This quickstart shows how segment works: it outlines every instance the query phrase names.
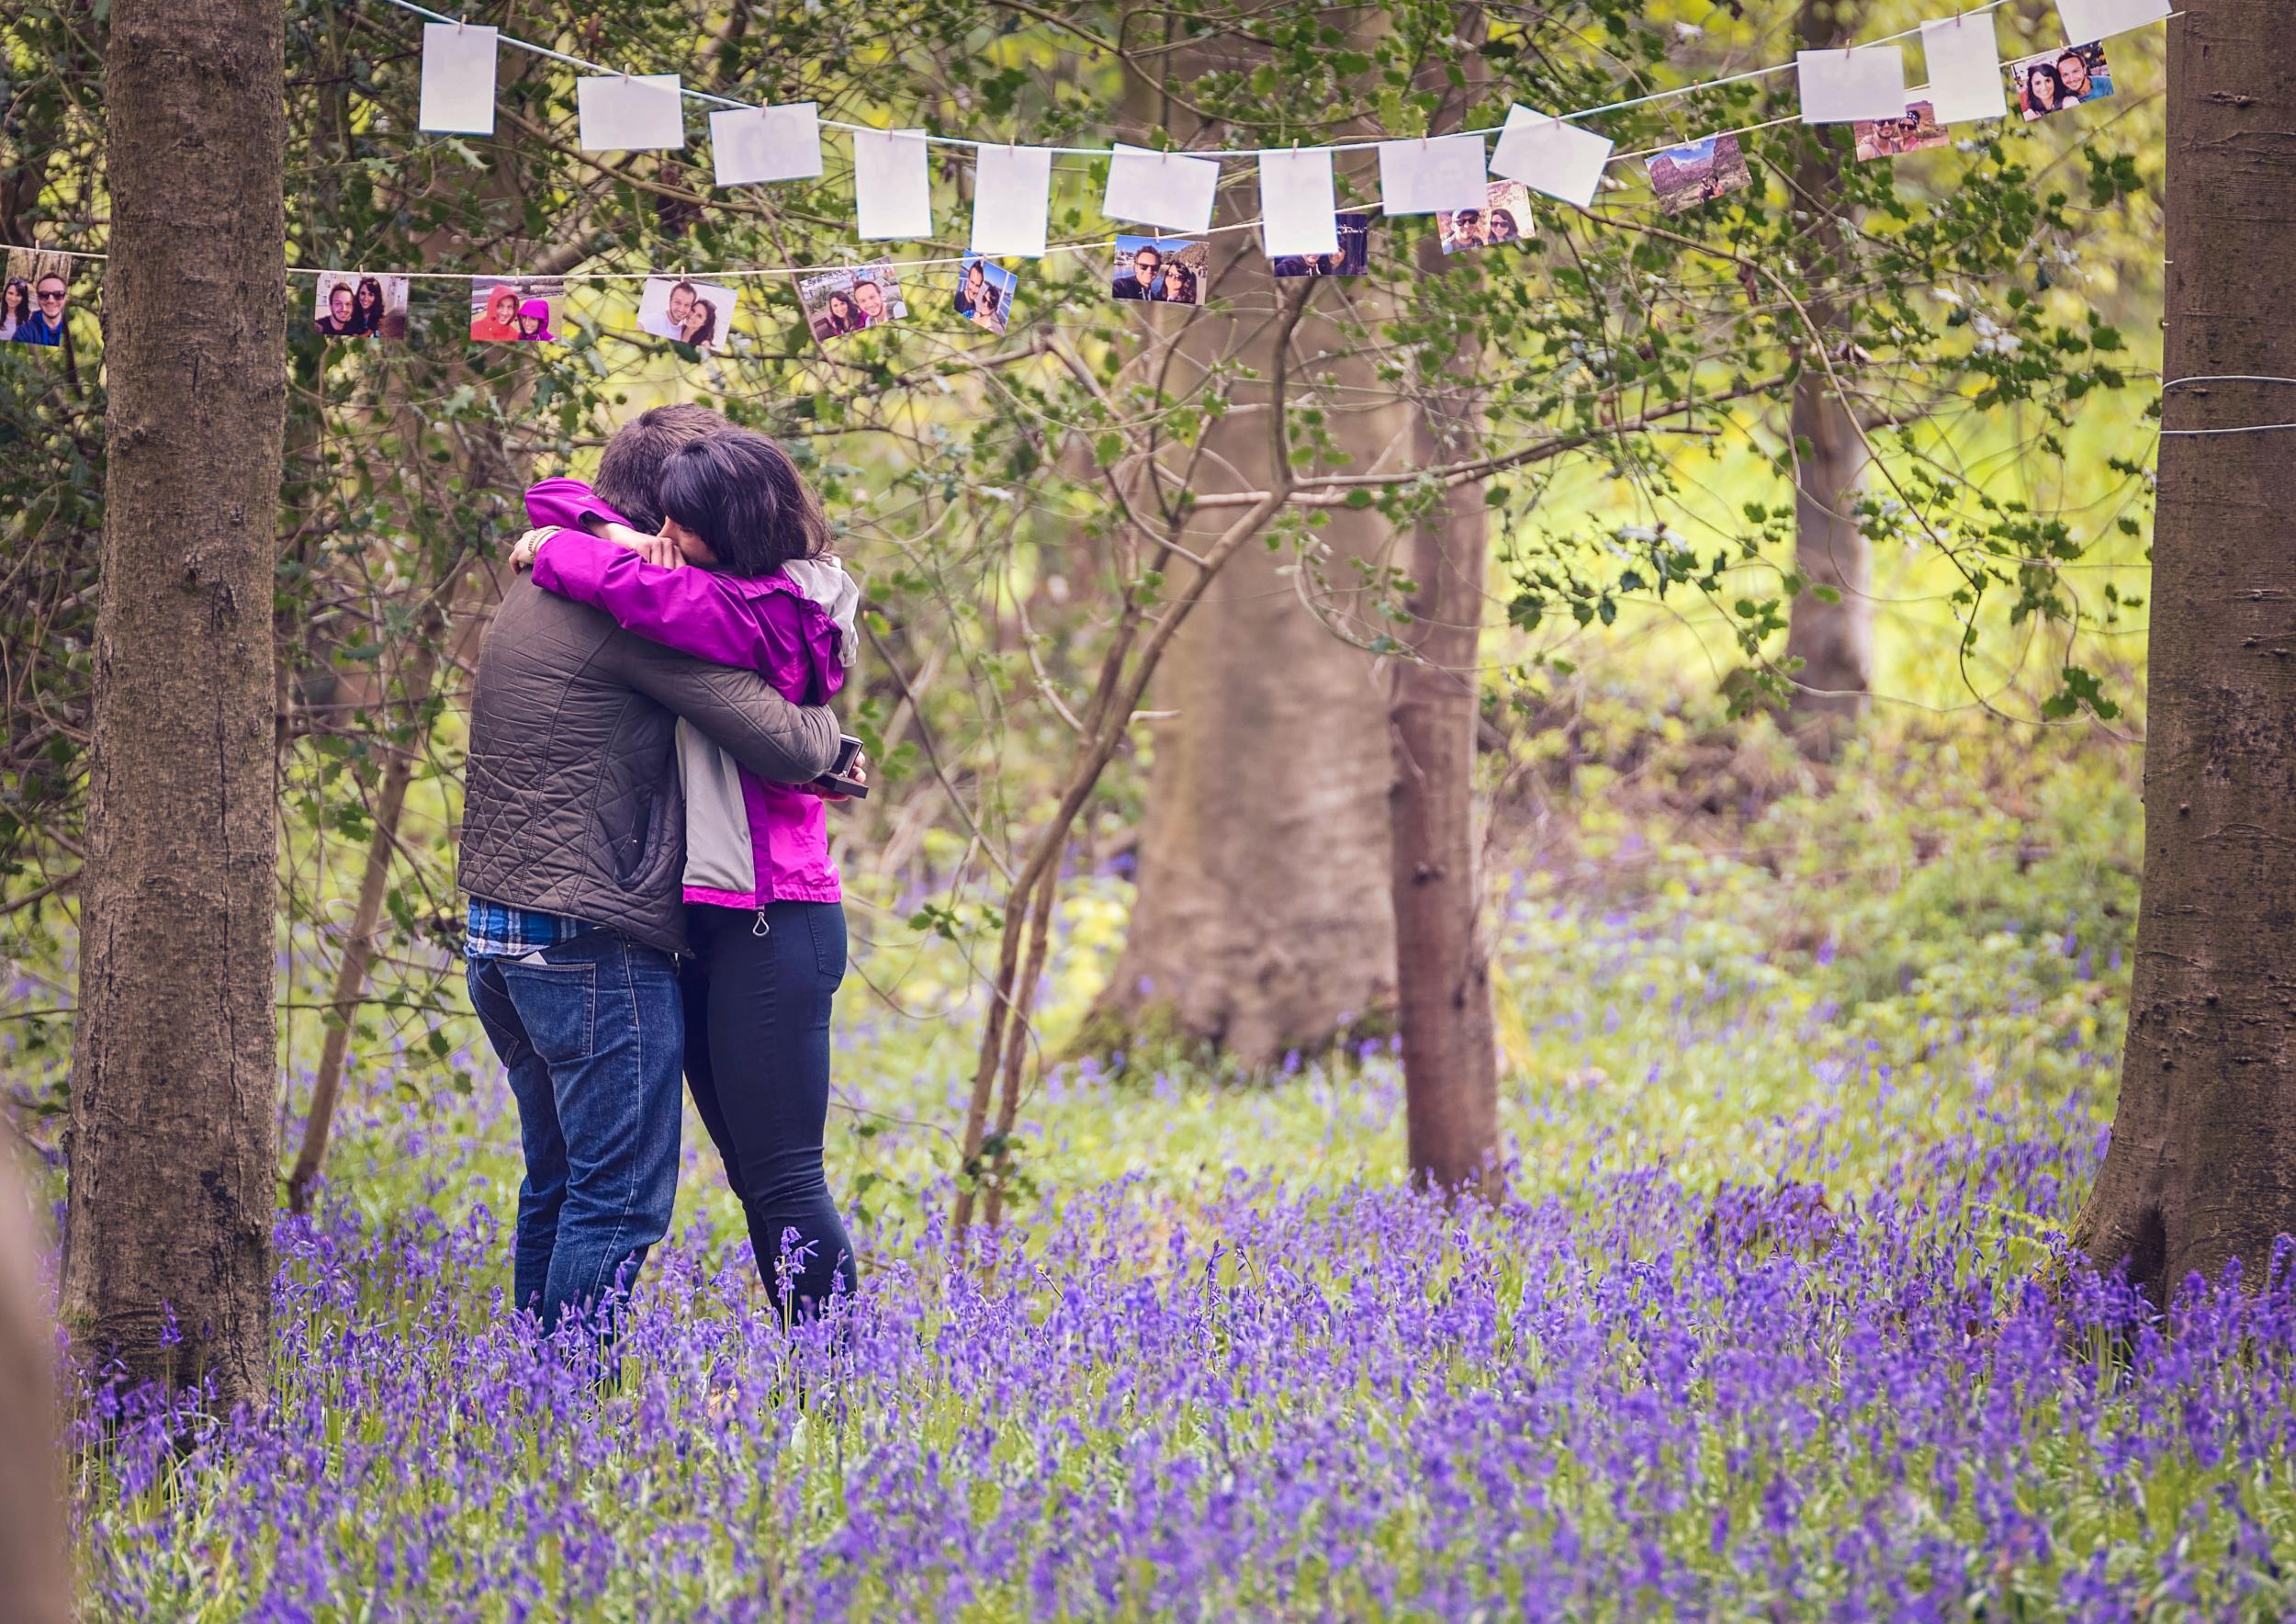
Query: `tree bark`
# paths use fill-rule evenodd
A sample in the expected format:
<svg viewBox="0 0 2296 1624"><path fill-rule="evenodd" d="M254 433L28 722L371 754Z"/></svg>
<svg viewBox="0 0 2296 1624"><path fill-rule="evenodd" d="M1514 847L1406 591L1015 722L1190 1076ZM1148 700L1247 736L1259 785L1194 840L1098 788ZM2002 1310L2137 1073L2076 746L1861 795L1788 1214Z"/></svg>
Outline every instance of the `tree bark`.
<svg viewBox="0 0 2296 1624"><path fill-rule="evenodd" d="M2213 1275L2238 1258L2251 1286L2262 1282L2275 1237L2296 1231L2296 605L2288 573L2296 466L2285 431L2192 437L2178 432L2288 421L2287 385L2225 381L2168 389L2161 449L2150 633L2145 852L2130 1019L2110 1150L2077 1224L2076 1244L2102 1269L2127 1263L2132 1279L2161 1303L2189 1272ZM2190 0L2168 34L2165 369L2169 379L2224 375L2296 376L2296 265L2282 202L2296 185L2296 38L2278 0Z"/></svg>
<svg viewBox="0 0 2296 1624"><path fill-rule="evenodd" d="M1401 636L1417 658L1395 662L1388 711L1394 774L1391 795L1391 879L1409 1164L1413 1179L1448 1190L1498 1187L1497 1058L1488 949L1481 920L1482 891L1473 788L1480 685L1477 671L1489 549L1488 517L1480 484L1456 486L1411 532L1408 569L1415 589L1406 603L1412 620ZM1442 389L1439 375L1422 378L1412 433L1412 459L1423 468L1464 460L1475 444L1480 404L1470 393ZM1421 269L1441 275L1440 253L1432 237L1422 243Z"/></svg>
<svg viewBox="0 0 2296 1624"><path fill-rule="evenodd" d="M16 1164L14 1135L0 1126L0 1389L8 1398L0 1407L0 1596L7 1598L6 1616L19 1624L67 1624L72 1613L62 1475L57 1432L58 1409L53 1334L38 1276L38 1232Z"/></svg>
<svg viewBox="0 0 2296 1624"><path fill-rule="evenodd" d="M254 0L116 0L107 44L107 173L113 226L106 299L108 379L107 515L99 606L77 1039L73 1079L64 1297L72 1334L85 1356L118 1359L127 1378L186 1384L211 1378L221 1404L259 1397L267 1384L271 1224L277 1193L274 1137L276 857L272 603L285 398L283 14Z"/></svg>
<svg viewBox="0 0 2296 1624"><path fill-rule="evenodd" d="M1868 706L1872 668L1871 548L1855 517L1867 458L1849 405L1833 392L1825 367L1810 355L1796 379L1791 407L1796 509L1795 570L1810 586L1829 589L1829 597L1806 589L1790 603L1786 658L1799 662L1787 708L1788 727L1802 751L1815 759L1830 759L1862 719ZM1840 197L1842 157L1836 129L1805 130L1795 177L1796 205L1812 214L1809 270L1814 287L1841 274L1844 235L1835 201ZM1836 49L1851 41L1856 22L1853 0L1804 0L1797 28L1806 49ZM1819 293L1806 302L1815 332L1805 335L1805 346L1842 347L1851 336L1836 299Z"/></svg>

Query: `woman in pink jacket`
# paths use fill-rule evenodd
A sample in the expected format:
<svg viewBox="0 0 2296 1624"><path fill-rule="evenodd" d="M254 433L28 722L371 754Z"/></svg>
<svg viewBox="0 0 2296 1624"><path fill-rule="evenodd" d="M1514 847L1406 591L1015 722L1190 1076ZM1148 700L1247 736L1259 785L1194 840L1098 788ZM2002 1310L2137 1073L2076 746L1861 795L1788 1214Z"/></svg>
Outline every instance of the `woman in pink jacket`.
<svg viewBox="0 0 2296 1624"><path fill-rule="evenodd" d="M823 795L757 779L681 725L679 749L689 808L686 897L694 957L685 973L688 1083L745 1212L760 1273L787 1314L808 1313L855 1284L850 1244L825 1179L823 1142L829 1095L831 1001L846 968L847 941L838 875L829 855ZM750 431L727 430L691 441L668 457L658 481L666 563L642 557L643 538L578 480L546 480L528 492L528 512L537 525L562 525L528 547L538 587L603 609L634 633L703 660L756 670L793 704L823 705L841 688L852 635L834 615L856 595L827 553L830 531L816 499L777 444Z"/></svg>

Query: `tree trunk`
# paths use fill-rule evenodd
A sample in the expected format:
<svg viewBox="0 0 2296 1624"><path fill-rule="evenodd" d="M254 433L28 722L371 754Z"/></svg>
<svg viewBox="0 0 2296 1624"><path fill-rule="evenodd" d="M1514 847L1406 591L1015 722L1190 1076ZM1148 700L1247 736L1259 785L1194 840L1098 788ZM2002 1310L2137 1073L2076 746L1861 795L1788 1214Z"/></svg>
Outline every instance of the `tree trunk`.
<svg viewBox="0 0 2296 1624"><path fill-rule="evenodd" d="M1392 1019L1395 924L1387 885L1390 759L1385 741L1385 693L1370 659L1320 619L1293 553L1253 546L1233 558L1176 638L1154 683L1153 759L1137 857L1138 889L1120 960L1079 1043L1099 1050L1169 1043L1224 1054L1255 1072ZM1232 230L1212 237L1212 294L1237 305L1225 320L1199 312L1178 346L1185 360L1205 367L1223 357L1269 376L1265 262L1255 232ZM1357 407L1387 391L1369 358L1350 355L1310 368L1303 382L1334 382L1327 430L1362 472L1389 467L1408 430L1399 407ZM1255 413L1219 417L1204 432L1197 481L1205 491L1267 486L1267 427ZM1381 556L1391 534L1376 512L1338 509L1317 536L1327 549L1328 612L1345 615L1356 601L1351 560ZM1366 289L1343 281L1300 326L1295 347L1300 355L1347 355L1331 314L1345 299L1376 321ZM1205 72L1249 70L1259 50L1199 44L1178 55L1174 71L1182 84ZM1224 514L1211 512L1192 526L1186 545L1199 553ZM1183 138L1188 115L1166 106L1154 121ZM1228 200L1221 218L1232 225L1248 215Z"/></svg>
<svg viewBox="0 0 2296 1624"><path fill-rule="evenodd" d="M17 1167L14 1135L0 1126L0 1392L8 1395L0 1407L0 1595L7 1598L6 1616L19 1624L67 1624L71 1615L62 1471L57 1434L57 1395L52 1330L39 1282L37 1230Z"/></svg>
<svg viewBox="0 0 2296 1624"><path fill-rule="evenodd" d="M2153 576L2144 868L2129 1028L2110 1152L2076 1228L2076 1243L2102 1269L2121 1264L2159 1303L2191 1271L2210 1276L2239 1258L2251 1286L2262 1282L2275 1237L2296 1230L2296 607L2288 574L2296 466L2285 431L2189 437L2177 432L2288 421L2290 395L2282 383L2223 382L2167 390ZM2282 202L2296 184L2296 39L2280 0L2189 0L2168 36L2165 371L2170 379L2234 374L2296 376L2296 265Z"/></svg>
<svg viewBox="0 0 2296 1624"><path fill-rule="evenodd" d="M1407 603L1412 620L1403 636L1418 659L1396 661L1388 712L1394 774L1391 795L1391 883L1410 1168L1414 1179L1451 1190L1498 1185L1497 1062L1488 950L1481 926L1482 900L1473 783L1480 687L1477 670L1489 545L1487 508L1479 484L1456 486L1411 532L1408 570L1415 589ZM1425 468L1467 460L1475 444L1479 404L1470 394L1441 389L1439 375L1423 378L1412 439L1414 463ZM1422 270L1441 275L1440 253L1432 238L1423 242Z"/></svg>
<svg viewBox="0 0 2296 1624"><path fill-rule="evenodd" d="M1828 589L1828 596L1806 589L1790 603L1786 657L1800 663L1787 708L1789 729L1806 755L1829 760L1865 714L1872 678L1871 547L1855 517L1867 457L1848 404L1833 393L1825 367L1806 354L1791 404L1796 510L1795 570L1812 587ZM1836 129L1805 130L1795 177L1796 206L1812 213L1808 266L1814 286L1836 277L1843 271L1844 231L1835 209L1840 191L1842 156ZM1797 30L1807 49L1835 49L1850 42L1856 26L1852 0L1804 0ZM1817 295L1806 305L1816 332L1804 334L1805 348L1840 349L1851 336L1835 299Z"/></svg>
<svg viewBox="0 0 2296 1624"><path fill-rule="evenodd" d="M283 14L255 0L115 0L107 51L107 171L113 225L106 298L108 378L107 514L98 621L78 1026L73 1081L64 1299L73 1336L88 1357L119 1359L128 1378L185 1384L212 1377L220 1403L261 1397L268 1370L269 1234L277 1194L274 1141L276 826L273 750L273 577L285 405Z"/></svg>

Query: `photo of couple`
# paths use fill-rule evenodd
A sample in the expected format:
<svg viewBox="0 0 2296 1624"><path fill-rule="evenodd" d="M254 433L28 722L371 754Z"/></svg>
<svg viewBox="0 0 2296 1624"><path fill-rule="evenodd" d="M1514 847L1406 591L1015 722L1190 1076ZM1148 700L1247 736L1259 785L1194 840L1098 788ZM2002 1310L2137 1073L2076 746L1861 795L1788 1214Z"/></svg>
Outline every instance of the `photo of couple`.
<svg viewBox="0 0 2296 1624"><path fill-rule="evenodd" d="M799 299L816 340L824 341L907 318L906 305L891 263L880 261L865 265L836 269L803 278L799 283Z"/></svg>
<svg viewBox="0 0 2296 1624"><path fill-rule="evenodd" d="M1441 252L1446 254L1488 245L1520 242L1530 229L1530 188L1519 181L1493 180L1488 184L1486 207L1483 210L1467 209L1435 214Z"/></svg>
<svg viewBox="0 0 2296 1624"><path fill-rule="evenodd" d="M1367 246L1370 215L1359 212L1343 212L1334 216L1339 249L1335 254L1283 255L1274 258L1271 268L1274 276L1288 277L1362 274L1367 267Z"/></svg>
<svg viewBox="0 0 2296 1624"><path fill-rule="evenodd" d="M958 316L1000 335L1007 331L1018 274L974 254L963 260L954 306Z"/></svg>
<svg viewBox="0 0 2296 1624"><path fill-rule="evenodd" d="M2114 90L2103 45L2092 42L2023 59L2011 64L2010 74L2023 118L2029 122L2088 101L2112 96Z"/></svg>
<svg viewBox="0 0 2296 1624"><path fill-rule="evenodd" d="M411 278L404 276L377 276L332 271L320 274L315 296L314 326L317 333L329 337L381 337L403 340L407 335Z"/></svg>
<svg viewBox="0 0 2296 1624"><path fill-rule="evenodd" d="M1664 213L1678 214L1751 185L1751 175L1736 134L1704 138L1663 151L1646 160L1652 185Z"/></svg>
<svg viewBox="0 0 2296 1624"><path fill-rule="evenodd" d="M1158 238L1122 234L1118 235L1110 291L1115 299L1200 305L1204 299L1209 256L1208 243L1181 238Z"/></svg>
<svg viewBox="0 0 2296 1624"><path fill-rule="evenodd" d="M562 298L565 283L559 278L480 278L471 281L471 320L468 336L475 342L559 342L552 327L553 301Z"/></svg>
<svg viewBox="0 0 2296 1624"><path fill-rule="evenodd" d="M28 249L8 249L5 259L5 279L0 281L0 342L51 347L63 344L67 331L71 261L63 254Z"/></svg>
<svg viewBox="0 0 2296 1624"><path fill-rule="evenodd" d="M1933 106L1927 102L1908 103L1903 118L1856 122L1853 126L1855 157L1861 162L1944 146L1952 140L1947 130L1936 121Z"/></svg>
<svg viewBox="0 0 2296 1624"><path fill-rule="evenodd" d="M855 1252L824 1172L834 998L847 969L847 926L826 804L866 790L866 767L843 739L830 704L849 683L857 658L858 589L830 549L832 532L819 500L782 446L701 405L655 406L619 426L602 451L594 481L546 478L524 494L530 528L511 553L516 571L479 654L473 688L458 882L468 894L464 945L470 998L516 1105L525 1163L511 1258L515 1309L552 1329L580 1319L603 1358L649 1250L666 1235L678 1189L683 1099L689 1090L742 1211L764 1289L785 1323L816 1314L855 1288ZM683 817L655 815L665 797Z"/></svg>
<svg viewBox="0 0 2296 1624"><path fill-rule="evenodd" d="M737 297L736 290L725 286L694 283L691 279L654 276L645 282L636 321L642 331L670 341L690 344L706 353L722 346L735 311Z"/></svg>

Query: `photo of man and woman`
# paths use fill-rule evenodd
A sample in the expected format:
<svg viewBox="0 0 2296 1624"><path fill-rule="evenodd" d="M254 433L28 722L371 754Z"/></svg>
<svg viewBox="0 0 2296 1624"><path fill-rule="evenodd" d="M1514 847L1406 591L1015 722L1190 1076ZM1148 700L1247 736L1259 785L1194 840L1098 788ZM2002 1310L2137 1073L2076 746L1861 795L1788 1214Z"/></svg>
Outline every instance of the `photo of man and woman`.
<svg viewBox="0 0 2296 1624"><path fill-rule="evenodd" d="M799 299L816 339L825 341L892 321L905 321L908 313L891 263L882 261L859 266L838 268L799 280Z"/></svg>
<svg viewBox="0 0 2296 1624"><path fill-rule="evenodd" d="M313 324L319 333L331 337L378 337L403 340L408 333L410 278L404 276L374 276L359 273L329 271L317 276Z"/></svg>
<svg viewBox="0 0 2296 1624"><path fill-rule="evenodd" d="M1337 254L1278 256L1273 262L1272 274L1278 277L1362 274L1367 267L1367 249L1370 217L1367 213L1345 212L1334 215L1339 248Z"/></svg>
<svg viewBox="0 0 2296 1624"><path fill-rule="evenodd" d="M479 277L472 279L470 337L475 342L558 342L558 336L552 327L554 307L563 299L565 283L559 278Z"/></svg>
<svg viewBox="0 0 2296 1624"><path fill-rule="evenodd" d="M2091 42L2027 58L2012 63L2009 71L2024 121L2030 122L2088 101L2111 96L2115 91L2102 44Z"/></svg>
<svg viewBox="0 0 2296 1624"><path fill-rule="evenodd" d="M1018 274L977 255L969 255L962 262L953 307L960 317L999 335L1007 331Z"/></svg>
<svg viewBox="0 0 2296 1624"><path fill-rule="evenodd" d="M70 299L72 261L62 254L17 248L6 250L4 276L0 276L0 342L57 347L64 343Z"/></svg>
<svg viewBox="0 0 2296 1624"><path fill-rule="evenodd" d="M1110 292L1117 299L1201 305L1205 296L1209 260L1209 244L1200 241L1120 234L1117 238Z"/></svg>
<svg viewBox="0 0 2296 1624"><path fill-rule="evenodd" d="M1908 103L1904 115L1898 118L1858 121L1853 124L1854 154L1860 162L1948 145L1951 139L1949 131L1936 120L1933 105L1928 102Z"/></svg>
<svg viewBox="0 0 2296 1624"><path fill-rule="evenodd" d="M1531 220L1529 187L1520 181L1494 180L1488 183L1486 208L1437 213L1435 217L1441 251L1447 254L1488 245L1520 242L1528 232Z"/></svg>
<svg viewBox="0 0 2296 1624"><path fill-rule="evenodd" d="M644 284L636 317L637 327L653 335L694 346L705 354L724 346L736 308L738 293L730 287L702 283L681 277L651 276Z"/></svg>
<svg viewBox="0 0 2296 1624"><path fill-rule="evenodd" d="M1654 190L1664 212L1676 215L1751 185L1751 175L1736 135L1709 136L1663 151L1645 160Z"/></svg>

